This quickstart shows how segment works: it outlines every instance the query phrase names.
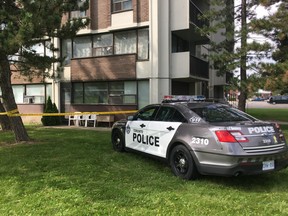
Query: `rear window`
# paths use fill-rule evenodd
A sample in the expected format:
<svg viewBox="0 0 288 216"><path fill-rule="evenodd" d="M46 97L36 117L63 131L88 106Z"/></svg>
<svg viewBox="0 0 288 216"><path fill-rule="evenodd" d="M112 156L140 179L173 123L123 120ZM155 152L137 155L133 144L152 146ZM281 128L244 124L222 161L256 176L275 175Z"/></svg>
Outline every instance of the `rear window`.
<svg viewBox="0 0 288 216"><path fill-rule="evenodd" d="M253 121L258 120L251 116L237 109L227 106L226 106L209 105L209 106L198 108L192 108L191 110L201 117L204 120L208 122L225 122L244 121Z"/></svg>

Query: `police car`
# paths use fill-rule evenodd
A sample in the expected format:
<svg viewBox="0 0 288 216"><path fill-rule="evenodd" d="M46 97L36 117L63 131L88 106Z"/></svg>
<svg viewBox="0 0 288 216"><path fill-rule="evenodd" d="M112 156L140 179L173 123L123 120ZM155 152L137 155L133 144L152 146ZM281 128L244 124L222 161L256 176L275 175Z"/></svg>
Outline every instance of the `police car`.
<svg viewBox="0 0 288 216"><path fill-rule="evenodd" d="M114 150L121 152L130 150L143 153L163 159L168 162L171 167L173 173L183 179L195 179L200 175L213 175L230 176L249 175L265 173L283 169L288 166L288 147L284 136L278 124L261 121L226 104L207 102L192 102L180 96L178 102L166 99L164 103L148 105L126 120L121 120L113 124L111 137Z"/></svg>

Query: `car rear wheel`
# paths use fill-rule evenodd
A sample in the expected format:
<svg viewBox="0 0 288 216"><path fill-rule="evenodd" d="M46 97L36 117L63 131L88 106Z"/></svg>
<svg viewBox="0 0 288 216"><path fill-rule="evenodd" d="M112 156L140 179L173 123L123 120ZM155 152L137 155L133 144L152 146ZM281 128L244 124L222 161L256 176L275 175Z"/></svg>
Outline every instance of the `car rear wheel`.
<svg viewBox="0 0 288 216"><path fill-rule="evenodd" d="M178 145L172 149L170 156L170 165L173 173L177 176L183 179L189 180L191 179L195 179L200 176L199 175L192 156L188 149L184 146L182 145Z"/></svg>
<svg viewBox="0 0 288 216"><path fill-rule="evenodd" d="M122 133L118 130L114 131L112 133L112 142L113 148L115 151L122 152L124 151L124 139Z"/></svg>

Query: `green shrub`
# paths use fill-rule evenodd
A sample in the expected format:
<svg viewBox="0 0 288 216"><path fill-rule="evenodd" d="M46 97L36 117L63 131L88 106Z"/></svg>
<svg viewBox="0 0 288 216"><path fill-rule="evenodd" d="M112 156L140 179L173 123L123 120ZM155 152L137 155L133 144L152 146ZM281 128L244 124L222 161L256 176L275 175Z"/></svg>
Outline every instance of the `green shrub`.
<svg viewBox="0 0 288 216"><path fill-rule="evenodd" d="M43 116L41 119L41 121L44 126L48 126L59 125L61 124L61 121L60 116ZM49 96L45 105L44 112L45 113L59 113L59 112L55 103L52 104L52 102L50 96Z"/></svg>

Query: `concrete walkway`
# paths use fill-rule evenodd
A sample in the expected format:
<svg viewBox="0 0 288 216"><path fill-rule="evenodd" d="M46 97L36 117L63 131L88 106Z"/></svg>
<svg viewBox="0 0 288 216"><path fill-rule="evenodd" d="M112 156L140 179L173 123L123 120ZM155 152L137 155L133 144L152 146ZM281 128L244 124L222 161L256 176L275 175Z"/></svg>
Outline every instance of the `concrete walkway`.
<svg viewBox="0 0 288 216"><path fill-rule="evenodd" d="M112 128L108 127L92 127L76 126L70 126L64 125L60 125L58 126L44 126L44 128L52 128L67 129L72 129L87 130L103 131L111 131Z"/></svg>

